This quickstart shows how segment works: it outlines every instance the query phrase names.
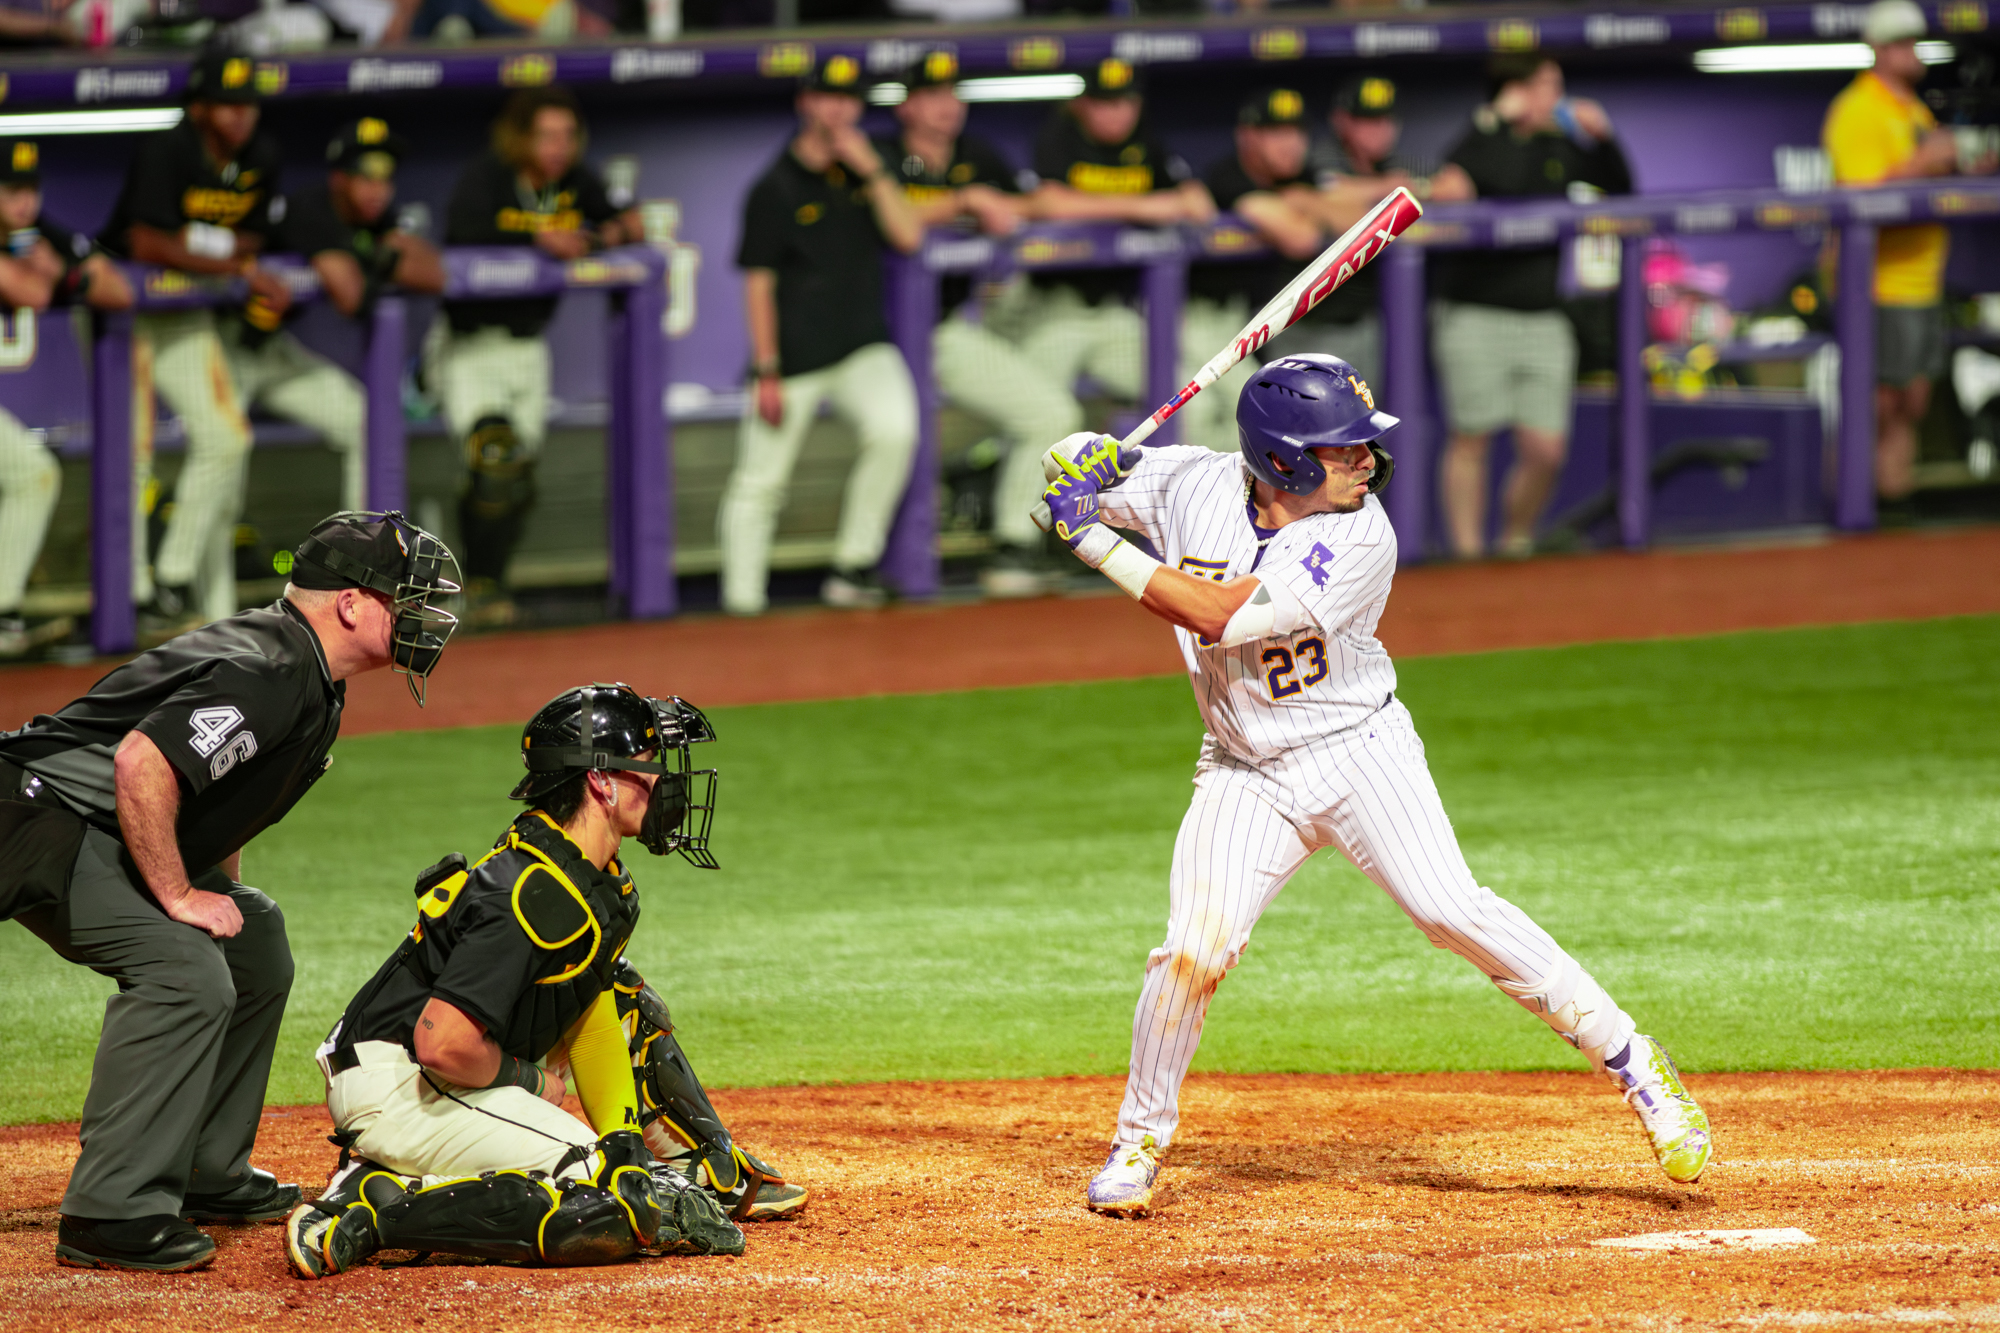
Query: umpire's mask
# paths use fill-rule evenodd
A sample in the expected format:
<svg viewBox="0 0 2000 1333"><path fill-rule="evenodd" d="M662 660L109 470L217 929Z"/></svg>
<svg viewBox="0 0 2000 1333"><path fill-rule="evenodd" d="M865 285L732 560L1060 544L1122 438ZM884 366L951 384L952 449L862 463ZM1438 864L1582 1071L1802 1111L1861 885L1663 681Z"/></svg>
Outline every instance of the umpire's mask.
<svg viewBox="0 0 2000 1333"><path fill-rule="evenodd" d="M395 670L407 677L413 699L425 706L427 681L457 625L456 616L431 603L434 597L459 593L456 558L440 539L408 520L399 510L380 512L343 511L317 525L294 554L289 580L299 588L330 590L359 586L387 595L392 600L392 660Z"/></svg>

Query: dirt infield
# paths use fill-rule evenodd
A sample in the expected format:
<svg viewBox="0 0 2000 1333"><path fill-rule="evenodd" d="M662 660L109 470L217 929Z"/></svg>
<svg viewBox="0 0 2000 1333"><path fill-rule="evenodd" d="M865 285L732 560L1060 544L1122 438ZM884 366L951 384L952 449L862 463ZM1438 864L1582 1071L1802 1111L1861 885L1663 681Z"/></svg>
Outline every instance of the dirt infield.
<svg viewBox="0 0 2000 1333"><path fill-rule="evenodd" d="M584 678L629 680L652 690L671 689L706 706L1174 674L1182 667L1170 631L1137 605L1115 595L999 604L911 605L873 613L794 611L746 621L714 617L466 639L453 643L432 681L428 709L416 710L400 678L381 672L351 682L345 734L520 721L558 691ZM1769 548L1596 555L1509 564L1421 567L1400 572L1380 633L1392 653L1402 656L1794 626L2000 612L2000 527L1868 536ZM27 667L0 672L0 727L12 727L85 691L104 667Z"/></svg>
<svg viewBox="0 0 2000 1333"><path fill-rule="evenodd" d="M1719 1157L1697 1189L1670 1186L1646 1158L1634 1123L1613 1093L1583 1074L1195 1077L1187 1087L1183 1133L1167 1163L1154 1217L1131 1223L1093 1217L1079 1204L1122 1087L1107 1079L755 1090L716 1097L744 1140L785 1164L817 1192L800 1221L754 1227L743 1259L648 1259L602 1270L540 1271L440 1262L402 1270L375 1267L312 1284L288 1276L273 1227L222 1232L223 1250L210 1271L175 1278L81 1272L52 1263L57 1201L74 1151L74 1125L0 1129L0 1327L15 1329L417 1328L430 1332L645 1327L1218 1329L2000 1327L2000 1073L1906 1072L1699 1076L1690 1082L1714 1117ZM332 1162L321 1109L268 1111L262 1162L314 1183ZM1679 1230L1800 1228L1815 1242L1760 1250L1702 1243L1691 1251L1633 1253L1593 1241Z"/></svg>

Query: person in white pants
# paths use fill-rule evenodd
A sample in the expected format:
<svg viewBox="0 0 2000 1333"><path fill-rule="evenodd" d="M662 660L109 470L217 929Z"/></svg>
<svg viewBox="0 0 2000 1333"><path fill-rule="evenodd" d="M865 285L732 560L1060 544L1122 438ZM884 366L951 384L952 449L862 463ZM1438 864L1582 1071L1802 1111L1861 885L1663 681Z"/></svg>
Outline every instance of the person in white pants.
<svg viewBox="0 0 2000 1333"><path fill-rule="evenodd" d="M1192 803L1175 842L1167 938L1150 955L1135 1018L1127 1088L1108 1160L1087 1189L1090 1208L1115 1215L1148 1211L1161 1158L1178 1127L1178 1096L1216 987L1240 959L1258 918L1313 851L1332 845L1394 899L1433 944L1459 954L1574 1047L1627 1097L1669 1179L1693 1183L1711 1154L1707 1122L1661 1045L1644 1035L1595 980L1526 914L1479 884L1467 866L1426 765L1424 748L1396 691L1395 668L1374 633L1396 568L1396 537L1378 497L1393 464L1376 440L1395 425L1348 363L1317 353L1270 362L1238 399L1239 456L1186 447L1126 451L1108 437L1074 435L1051 451L1050 522L1061 539L1154 613L1174 623L1206 727ZM1143 534L1164 557L1164 564L1120 540L1106 524Z"/></svg>
<svg viewBox="0 0 2000 1333"><path fill-rule="evenodd" d="M733 615L756 615L768 606L769 563L777 519L800 447L822 403L829 403L855 429L861 451L846 485L830 574L822 584L822 601L838 607L881 606L890 593L876 568L907 482L919 432L916 390L905 360L890 341L883 305L880 247L885 242L908 254L922 242L923 223L860 126L865 87L860 66L852 57L836 54L821 63L796 94L799 130L747 197L737 265L745 270L746 319L752 346L752 385L739 437L738 456L719 509L722 609Z"/></svg>
<svg viewBox="0 0 2000 1333"><path fill-rule="evenodd" d="M39 312L81 301L103 309L123 309L132 304L132 290L121 272L92 250L88 241L41 214L39 145L27 140L0 141L0 224L7 241L0 253L0 306L11 313L4 338L0 338L0 373L34 374L37 357ZM69 615L27 617L22 610L26 587L44 541L60 491L61 469L55 457L12 413L0 408L0 660L17 659L68 636L75 626Z"/></svg>

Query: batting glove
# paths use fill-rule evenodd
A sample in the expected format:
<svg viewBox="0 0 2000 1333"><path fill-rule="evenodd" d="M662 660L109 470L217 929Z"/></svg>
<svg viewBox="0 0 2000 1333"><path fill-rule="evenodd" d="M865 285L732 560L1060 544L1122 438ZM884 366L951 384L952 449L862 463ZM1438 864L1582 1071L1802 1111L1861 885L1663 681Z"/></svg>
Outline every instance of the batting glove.
<svg viewBox="0 0 2000 1333"><path fill-rule="evenodd" d="M1096 432L1084 431L1065 437L1045 453L1042 463L1045 482L1054 482L1058 477L1084 471L1094 476L1099 490L1114 487L1136 467L1144 452L1137 446L1125 448L1113 437Z"/></svg>
<svg viewBox="0 0 2000 1333"><path fill-rule="evenodd" d="M1089 531L1100 526L1097 484L1090 473L1079 469L1066 472L1044 490L1042 500L1049 521L1043 526L1074 549Z"/></svg>

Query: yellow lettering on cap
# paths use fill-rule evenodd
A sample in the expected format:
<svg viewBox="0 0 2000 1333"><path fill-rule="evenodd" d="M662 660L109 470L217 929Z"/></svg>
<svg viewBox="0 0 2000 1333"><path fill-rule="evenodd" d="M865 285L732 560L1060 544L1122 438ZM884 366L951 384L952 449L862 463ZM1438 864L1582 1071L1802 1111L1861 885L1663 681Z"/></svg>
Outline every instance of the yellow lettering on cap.
<svg viewBox="0 0 2000 1333"><path fill-rule="evenodd" d="M1392 82L1386 78L1372 77L1364 80L1359 91L1358 101L1363 108L1371 110L1382 110L1392 107L1395 100L1395 88Z"/></svg>
<svg viewBox="0 0 2000 1333"><path fill-rule="evenodd" d="M384 141L388 134L388 128L385 122L378 118L368 117L360 120L357 125L355 135L356 141L361 144L376 144Z"/></svg>
<svg viewBox="0 0 2000 1333"><path fill-rule="evenodd" d="M1133 68L1126 62L1114 56L1101 61L1098 73L1098 82L1100 87L1109 90L1116 90L1130 85L1133 80Z"/></svg>
<svg viewBox="0 0 2000 1333"><path fill-rule="evenodd" d="M825 66L823 78L827 84L842 87L853 84L859 78L860 70L858 62L848 55L836 55L829 58Z"/></svg>
<svg viewBox="0 0 2000 1333"><path fill-rule="evenodd" d="M243 58L231 58L225 62L222 74L222 86L226 88L236 88L244 86L249 82L252 72L251 62Z"/></svg>
<svg viewBox="0 0 2000 1333"><path fill-rule="evenodd" d="M940 50L930 52L925 58L924 70L927 77L934 81L942 81L955 78L958 71L958 60L952 52Z"/></svg>
<svg viewBox="0 0 2000 1333"><path fill-rule="evenodd" d="M38 169L38 149L35 143L22 141L14 145L12 155L12 169L16 172L30 172Z"/></svg>
<svg viewBox="0 0 2000 1333"><path fill-rule="evenodd" d="M1299 119L1303 113L1303 100L1300 94L1290 89L1277 89L1270 95L1268 111L1273 120L1290 121Z"/></svg>

